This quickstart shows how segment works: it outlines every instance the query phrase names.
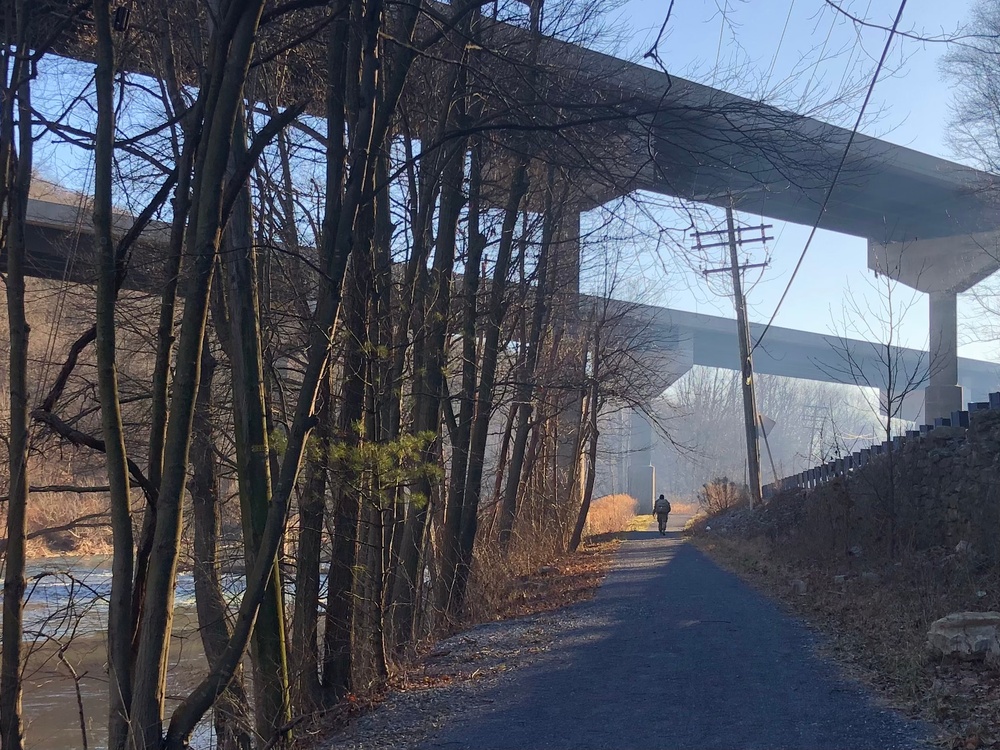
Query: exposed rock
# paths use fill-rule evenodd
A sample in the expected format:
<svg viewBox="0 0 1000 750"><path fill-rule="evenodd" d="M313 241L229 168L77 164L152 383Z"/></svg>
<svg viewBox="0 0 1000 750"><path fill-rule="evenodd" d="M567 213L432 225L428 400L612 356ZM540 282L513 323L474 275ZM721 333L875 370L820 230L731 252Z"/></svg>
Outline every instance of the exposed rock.
<svg viewBox="0 0 1000 750"><path fill-rule="evenodd" d="M848 555L854 557L860 557L863 552L861 545L855 545L848 549Z"/></svg>
<svg viewBox="0 0 1000 750"><path fill-rule="evenodd" d="M872 571L866 571L861 574L862 580L873 583L879 581L879 575Z"/></svg>
<svg viewBox="0 0 1000 750"><path fill-rule="evenodd" d="M972 551L972 547L971 543L965 540L961 540L963 541L959 541L955 548L955 552L958 554L970 554Z"/></svg>
<svg viewBox="0 0 1000 750"><path fill-rule="evenodd" d="M1000 656L1000 612L958 612L950 614L932 623L927 635L927 643L932 652L945 656L954 656L964 659L979 659Z"/></svg>
<svg viewBox="0 0 1000 750"><path fill-rule="evenodd" d="M807 591L807 586L806 582L800 579L796 579L791 581L791 586L792 592L800 596L806 595Z"/></svg>
<svg viewBox="0 0 1000 750"><path fill-rule="evenodd" d="M834 575L833 578L833 584L842 584L846 582L847 576L845 575Z"/></svg>

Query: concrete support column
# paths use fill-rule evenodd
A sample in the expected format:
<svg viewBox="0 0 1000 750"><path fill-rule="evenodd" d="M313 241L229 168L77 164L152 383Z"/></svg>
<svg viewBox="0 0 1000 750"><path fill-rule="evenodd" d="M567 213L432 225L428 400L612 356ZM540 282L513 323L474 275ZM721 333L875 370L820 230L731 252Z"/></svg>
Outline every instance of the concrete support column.
<svg viewBox="0 0 1000 750"><path fill-rule="evenodd" d="M628 494L639 502L639 514L651 513L656 492L655 475L655 468L651 465L653 433L652 426L644 414L639 410L633 410L630 415L630 428L628 474Z"/></svg>
<svg viewBox="0 0 1000 750"><path fill-rule="evenodd" d="M935 418L949 418L952 411L960 411L962 407L962 388L958 385L957 296L955 292L929 292L929 384L925 390L925 421L931 424Z"/></svg>
<svg viewBox="0 0 1000 750"><path fill-rule="evenodd" d="M579 384L579 388L568 388L561 398L558 431L557 458L560 478L558 490L560 495L578 501L582 498L582 455L578 450L583 412L583 389L585 377L586 345L581 336L579 296L580 280L580 211L569 203L557 207L560 216L553 239L553 246L550 253L550 270L552 281L552 318L556 325L564 327L561 346L574 347L572 355L564 360L567 370L565 377L568 383Z"/></svg>

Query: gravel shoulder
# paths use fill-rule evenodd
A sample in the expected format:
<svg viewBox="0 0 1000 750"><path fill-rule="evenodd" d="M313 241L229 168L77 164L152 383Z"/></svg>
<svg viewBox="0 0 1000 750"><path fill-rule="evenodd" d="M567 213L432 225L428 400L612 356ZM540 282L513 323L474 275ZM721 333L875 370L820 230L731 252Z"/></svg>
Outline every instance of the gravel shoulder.
<svg viewBox="0 0 1000 750"><path fill-rule="evenodd" d="M405 678L405 689L392 691L377 709L359 718L335 736L327 746L332 750L391 750L421 746L447 727L465 723L471 711L490 707L511 690L515 690L522 670L546 661L554 645L561 642L564 634L579 626L579 618L570 609L481 625L439 642Z"/></svg>
<svg viewBox="0 0 1000 750"><path fill-rule="evenodd" d="M622 546L613 569L593 599L555 612L479 626L439 643L406 682L408 689L391 694L380 707L330 739L336 749L445 748L769 748L889 749L922 747L927 729L878 704L861 685L846 681L834 666L816 655L816 636L772 602L711 562L673 530L665 539L655 532L635 532ZM670 526L678 528L685 520L677 517Z"/></svg>

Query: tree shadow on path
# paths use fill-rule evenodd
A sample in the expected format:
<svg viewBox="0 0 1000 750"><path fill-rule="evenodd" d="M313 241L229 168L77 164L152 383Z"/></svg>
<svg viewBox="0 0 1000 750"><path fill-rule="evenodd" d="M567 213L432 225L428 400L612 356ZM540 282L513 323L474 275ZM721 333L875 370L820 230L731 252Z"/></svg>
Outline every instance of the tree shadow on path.
<svg viewBox="0 0 1000 750"><path fill-rule="evenodd" d="M804 626L683 541L676 529L664 537L654 530L629 533L614 567L592 601L573 606L559 616L565 621L545 658L491 687L480 706L462 712L459 720L419 747L495 750L511 748L695 748L848 750L920 747L926 729L875 703L865 689L838 676L835 667L815 655L815 637Z"/></svg>

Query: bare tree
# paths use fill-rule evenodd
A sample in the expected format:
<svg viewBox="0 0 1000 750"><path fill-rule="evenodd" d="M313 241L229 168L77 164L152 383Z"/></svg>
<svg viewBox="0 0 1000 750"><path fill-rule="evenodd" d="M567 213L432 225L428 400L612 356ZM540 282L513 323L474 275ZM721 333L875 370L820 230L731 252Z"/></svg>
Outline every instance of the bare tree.
<svg viewBox="0 0 1000 750"><path fill-rule="evenodd" d="M3 102L0 106L0 203L5 209L3 231L7 253L7 272L5 278L10 339L9 376L10 417L8 450L10 487L7 504L6 562L3 589L3 652L0 667L0 744L12 750L21 750L24 741L21 708L21 684L24 598L26 585L25 574L26 515L29 488L28 471L29 428L28 353L29 327L26 316L25 299L27 206L32 166L33 139L30 91L36 62L31 55L28 36L30 17L29 4L22 1L5 3L5 34L3 58Z"/></svg>
<svg viewBox="0 0 1000 750"><path fill-rule="evenodd" d="M884 505L888 528L889 554L895 557L898 543L897 525L898 517L893 436L907 420L904 410L913 395L919 392L930 380L930 363L934 355L904 349L901 345L901 324L916 303L918 292L910 290L908 294L889 272L876 273L876 278L868 282L878 294L874 299L861 300L857 295L848 293L839 325L839 343L832 344L840 362L828 369L839 379L873 390L877 395L871 402L872 411L881 418L881 429L887 453L886 486L881 498ZM860 343L852 337L859 337L864 343Z"/></svg>

